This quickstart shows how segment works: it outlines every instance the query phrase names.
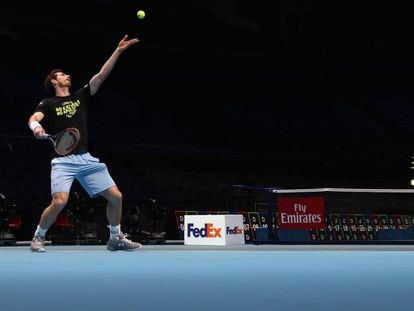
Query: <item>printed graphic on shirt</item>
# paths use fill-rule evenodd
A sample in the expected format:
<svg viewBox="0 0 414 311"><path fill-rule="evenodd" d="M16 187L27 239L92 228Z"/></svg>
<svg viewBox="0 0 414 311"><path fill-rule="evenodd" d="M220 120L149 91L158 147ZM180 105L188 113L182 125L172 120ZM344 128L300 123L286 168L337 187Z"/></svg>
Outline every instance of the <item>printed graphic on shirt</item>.
<svg viewBox="0 0 414 311"><path fill-rule="evenodd" d="M55 109L57 117L58 116L64 116L67 118L71 118L76 114L77 110L77 109L80 105L80 100L75 100L77 101L69 101L63 102L61 107L56 107Z"/></svg>

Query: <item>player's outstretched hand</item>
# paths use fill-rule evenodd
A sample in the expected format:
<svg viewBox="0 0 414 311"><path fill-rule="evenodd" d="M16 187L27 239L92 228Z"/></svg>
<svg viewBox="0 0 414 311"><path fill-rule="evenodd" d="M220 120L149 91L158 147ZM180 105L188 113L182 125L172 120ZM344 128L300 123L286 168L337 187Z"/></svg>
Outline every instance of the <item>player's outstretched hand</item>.
<svg viewBox="0 0 414 311"><path fill-rule="evenodd" d="M126 34L119 43L118 46L118 50L122 51L121 52L125 50L131 46L139 42L139 39L137 38L128 39L128 35Z"/></svg>

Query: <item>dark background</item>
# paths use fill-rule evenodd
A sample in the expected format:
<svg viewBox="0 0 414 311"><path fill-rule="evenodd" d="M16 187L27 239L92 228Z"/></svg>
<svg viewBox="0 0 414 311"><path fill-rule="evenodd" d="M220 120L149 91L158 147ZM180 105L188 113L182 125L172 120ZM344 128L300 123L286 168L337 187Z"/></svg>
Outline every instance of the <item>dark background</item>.
<svg viewBox="0 0 414 311"><path fill-rule="evenodd" d="M214 194L232 184L283 187L328 187L409 188L413 130L413 51L412 37L414 4L407 0L351 1L252 1L236 0L198 1L192 0L162 1L80 0L63 3L47 1L13 1L0 3L0 101L2 109L0 132L0 190L25 211L30 225L49 201L49 146L33 139L26 123L38 102L47 95L43 89L43 80L48 71L56 67L71 73L75 89L85 84L110 55L124 34L139 38L141 42L124 53L113 71L96 96L95 104L90 110L91 152L105 162L124 194L126 208L153 197L169 210L225 207L227 200L217 201ZM136 13L141 8L148 14L144 20L137 20Z"/></svg>

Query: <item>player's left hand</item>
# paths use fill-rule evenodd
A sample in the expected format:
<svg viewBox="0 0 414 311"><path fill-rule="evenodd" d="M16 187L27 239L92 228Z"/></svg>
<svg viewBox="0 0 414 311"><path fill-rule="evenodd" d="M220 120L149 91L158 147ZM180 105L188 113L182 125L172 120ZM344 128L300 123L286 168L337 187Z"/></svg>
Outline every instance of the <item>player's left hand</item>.
<svg viewBox="0 0 414 311"><path fill-rule="evenodd" d="M139 39L137 38L128 39L128 35L126 34L119 43L118 46L118 50L122 52L131 46L139 42Z"/></svg>

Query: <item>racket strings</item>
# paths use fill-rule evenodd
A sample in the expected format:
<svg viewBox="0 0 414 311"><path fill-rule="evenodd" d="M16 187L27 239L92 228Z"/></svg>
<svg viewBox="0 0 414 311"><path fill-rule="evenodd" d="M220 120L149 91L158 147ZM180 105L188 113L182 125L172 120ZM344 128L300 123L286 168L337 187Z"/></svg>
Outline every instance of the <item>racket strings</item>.
<svg viewBox="0 0 414 311"><path fill-rule="evenodd" d="M56 144L56 149L58 153L63 154L70 152L74 148L75 148L79 140L79 135L76 135L76 133L70 131L66 131L57 139Z"/></svg>

